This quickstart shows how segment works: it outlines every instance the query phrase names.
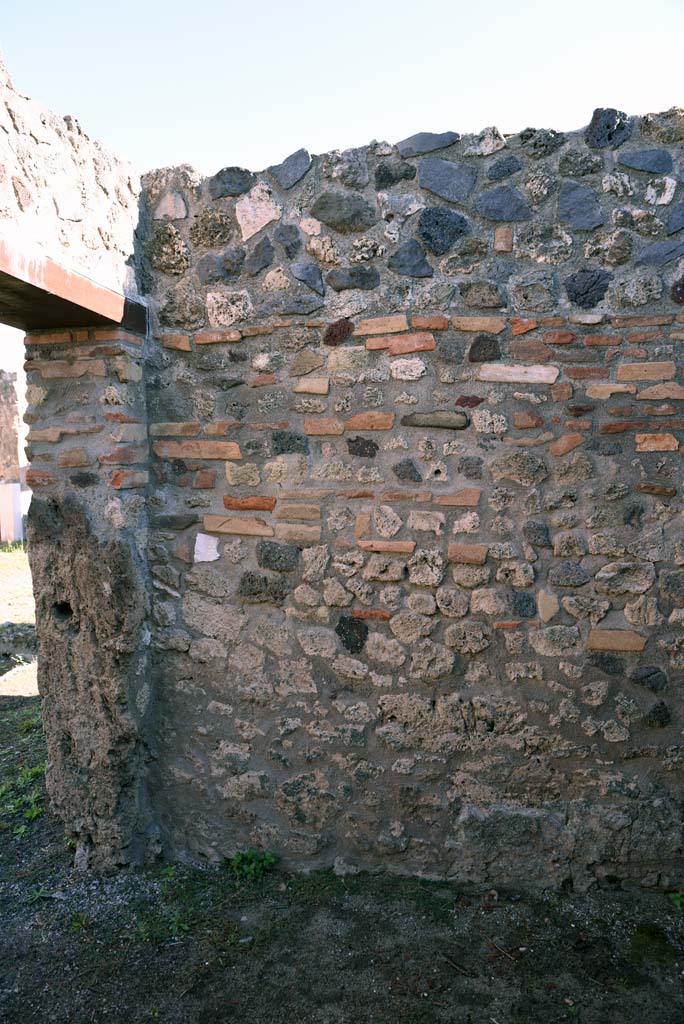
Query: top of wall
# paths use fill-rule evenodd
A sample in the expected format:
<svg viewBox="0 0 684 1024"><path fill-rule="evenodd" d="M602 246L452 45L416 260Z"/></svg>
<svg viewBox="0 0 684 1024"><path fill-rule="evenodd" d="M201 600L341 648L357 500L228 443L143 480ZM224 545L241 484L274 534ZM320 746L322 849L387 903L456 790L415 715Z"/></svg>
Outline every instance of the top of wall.
<svg viewBox="0 0 684 1024"><path fill-rule="evenodd" d="M206 179L187 166L155 170L142 178L148 211L142 286L156 298L161 327L179 330L238 326L253 319L321 315L331 319L392 310L444 308L536 315L553 311L591 320L609 311L677 311L684 300L684 110L674 108L664 113L632 118L614 109L596 110L589 127L570 133L530 129L505 139L494 127L473 136L425 133L392 145L374 142L366 147L311 157L304 149L260 173L229 167Z"/></svg>
<svg viewBox="0 0 684 1024"><path fill-rule="evenodd" d="M0 237L24 255L48 256L67 269L85 275L103 287L135 294L135 278L128 264L133 253L134 231L138 221L139 178L128 162L114 155L100 143L88 137L73 117L56 115L14 89L9 75L0 56Z"/></svg>

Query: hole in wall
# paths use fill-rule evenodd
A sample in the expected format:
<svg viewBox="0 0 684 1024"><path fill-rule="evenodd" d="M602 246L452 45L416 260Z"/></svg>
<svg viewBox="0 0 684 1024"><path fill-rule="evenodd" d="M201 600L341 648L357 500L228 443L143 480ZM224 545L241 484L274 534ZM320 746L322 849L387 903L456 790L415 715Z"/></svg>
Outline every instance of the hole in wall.
<svg viewBox="0 0 684 1024"><path fill-rule="evenodd" d="M69 601L61 601L59 602L54 602L52 610L53 616L58 623L67 623L73 618L73 610Z"/></svg>

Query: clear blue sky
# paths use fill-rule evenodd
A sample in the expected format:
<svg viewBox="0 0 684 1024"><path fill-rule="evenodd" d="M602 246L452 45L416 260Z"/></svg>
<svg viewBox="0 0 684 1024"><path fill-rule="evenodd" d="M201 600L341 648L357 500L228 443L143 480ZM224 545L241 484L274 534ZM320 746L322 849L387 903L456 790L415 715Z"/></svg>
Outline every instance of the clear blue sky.
<svg viewBox="0 0 684 1024"><path fill-rule="evenodd" d="M508 132L529 126L571 129L586 125L595 106L616 106L635 114L684 104L681 49L684 42L684 0L489 0L485 3L474 0L338 0L200 0L123 0L110 4L68 0L2 0L0 44L17 87L59 112L75 114L87 132L133 160L140 169L186 162L209 174L230 163L261 169L303 145L315 152L364 144L374 138L394 142L419 130L474 132L491 123Z"/></svg>

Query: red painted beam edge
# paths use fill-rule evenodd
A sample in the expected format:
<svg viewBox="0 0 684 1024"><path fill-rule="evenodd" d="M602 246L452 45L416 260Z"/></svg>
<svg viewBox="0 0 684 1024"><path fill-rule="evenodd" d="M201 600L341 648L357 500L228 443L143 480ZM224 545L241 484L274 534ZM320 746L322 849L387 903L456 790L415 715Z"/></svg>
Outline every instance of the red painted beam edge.
<svg viewBox="0 0 684 1024"><path fill-rule="evenodd" d="M0 271L20 281L117 323L123 321L125 300L124 295L99 285L80 274L67 270L48 257L37 255L28 256L18 251L5 240L0 239Z"/></svg>

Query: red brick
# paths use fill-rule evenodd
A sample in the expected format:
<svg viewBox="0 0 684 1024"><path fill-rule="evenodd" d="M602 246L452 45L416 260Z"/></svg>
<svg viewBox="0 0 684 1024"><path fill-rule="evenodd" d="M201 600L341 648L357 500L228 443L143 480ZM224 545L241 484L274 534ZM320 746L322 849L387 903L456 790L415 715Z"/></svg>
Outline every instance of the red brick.
<svg viewBox="0 0 684 1024"><path fill-rule="evenodd" d="M475 544L453 543L448 545L448 558L450 561L462 564L483 565L486 561L488 550L488 546L483 544Z"/></svg>
<svg viewBox="0 0 684 1024"><path fill-rule="evenodd" d="M451 494L439 495L434 499L434 503L441 506L460 507L476 507L479 503L481 496L481 489L477 488L465 488Z"/></svg>
<svg viewBox="0 0 684 1024"><path fill-rule="evenodd" d="M635 489L643 493L656 496L669 497L674 497L677 493L677 488L669 487L664 485L649 483L639 483L635 485Z"/></svg>
<svg viewBox="0 0 684 1024"><path fill-rule="evenodd" d="M637 315L615 316L611 317L611 325L618 327L640 326L644 327L657 326L665 326L671 324L674 319L674 315L670 314L662 315Z"/></svg>
<svg viewBox="0 0 684 1024"><path fill-rule="evenodd" d="M538 321L531 319L525 319L514 317L509 320L511 327L513 336L523 335L535 329L539 326Z"/></svg>
<svg viewBox="0 0 684 1024"><path fill-rule="evenodd" d="M189 336L181 334L167 334L158 336L164 348L167 349L189 352L191 348Z"/></svg>
<svg viewBox="0 0 684 1024"><path fill-rule="evenodd" d="M413 328L420 330L435 331L440 331L447 330L449 326L449 318L443 315L435 314L437 315L414 315L411 319Z"/></svg>
<svg viewBox="0 0 684 1024"><path fill-rule="evenodd" d="M83 448L74 448L59 455L58 460L58 465L63 468L82 468L90 465L91 460Z"/></svg>
<svg viewBox="0 0 684 1024"><path fill-rule="evenodd" d="M72 332L68 331L53 331L49 332L29 333L25 336L24 341L26 345L60 345L72 343Z"/></svg>
<svg viewBox="0 0 684 1024"><path fill-rule="evenodd" d="M553 354L550 348L538 340L533 340L516 340L511 342L509 346L509 352L511 359L521 362L528 363L546 363L552 358Z"/></svg>
<svg viewBox="0 0 684 1024"><path fill-rule="evenodd" d="M128 446L122 445L112 451L112 452L98 456L98 461L104 465L132 465L146 463L148 456L148 450L146 446Z"/></svg>
<svg viewBox="0 0 684 1024"><path fill-rule="evenodd" d="M304 433L311 436L331 436L343 434L345 427L343 422L333 417L313 417L304 419Z"/></svg>
<svg viewBox="0 0 684 1024"><path fill-rule="evenodd" d="M666 340L663 332L656 329L649 329L636 332L632 332L627 335L626 338L627 343L631 345L640 345L649 342L659 340Z"/></svg>
<svg viewBox="0 0 684 1024"><path fill-rule="evenodd" d="M593 334L585 336L584 341L585 346L592 347L600 347L617 346L621 344L621 338L619 335L607 334Z"/></svg>
<svg viewBox="0 0 684 1024"><path fill-rule="evenodd" d="M193 480L192 485L192 489L210 489L214 487L216 482L216 470L202 469L197 472Z"/></svg>
<svg viewBox="0 0 684 1024"><path fill-rule="evenodd" d="M141 346L144 340L142 336L120 328L101 328L93 330L93 339L97 342L119 342Z"/></svg>
<svg viewBox="0 0 684 1024"><path fill-rule="evenodd" d="M241 498L237 498L229 496L224 496L223 501L224 507L230 511L271 511L276 507L277 499L269 496L256 496Z"/></svg>
<svg viewBox="0 0 684 1024"><path fill-rule="evenodd" d="M124 470L115 470L108 481L108 485L116 489L129 489L141 487L146 487L148 483L148 473L144 471Z"/></svg>
<svg viewBox="0 0 684 1024"><path fill-rule="evenodd" d="M269 537L274 535L274 528L258 517L248 517L211 515L203 516L203 526L205 531L209 533L224 533L232 535L251 536L262 536Z"/></svg>
<svg viewBox="0 0 684 1024"><path fill-rule="evenodd" d="M252 378L248 381L248 386L251 388L260 388L274 385L278 383L276 375L264 373Z"/></svg>
<svg viewBox="0 0 684 1024"><path fill-rule="evenodd" d="M643 433L645 434L635 434L636 452L643 452L676 451L679 449L679 443L672 433Z"/></svg>
<svg viewBox="0 0 684 1024"><path fill-rule="evenodd" d="M647 638L631 630L606 629L594 628L589 631L587 650L638 652L642 651L646 644Z"/></svg>
<svg viewBox="0 0 684 1024"><path fill-rule="evenodd" d="M383 609L375 609L355 608L350 611L353 618L367 620L388 621L391 617L391 613Z"/></svg>
<svg viewBox="0 0 684 1024"><path fill-rule="evenodd" d="M549 445L549 453L556 457L564 455L575 449L585 441L585 437L580 433L570 433L560 437Z"/></svg>
<svg viewBox="0 0 684 1024"><path fill-rule="evenodd" d="M558 402L571 399L573 392L573 388L571 382L562 381L551 386L551 393L553 400Z"/></svg>
<svg viewBox="0 0 684 1024"><path fill-rule="evenodd" d="M618 381L659 381L672 379L675 375L675 363L670 361L663 362L639 363L624 363L618 367L616 376Z"/></svg>
<svg viewBox="0 0 684 1024"><path fill-rule="evenodd" d="M192 458L214 460L240 460L242 456L239 445L234 442L210 441L197 441L169 442L154 442L152 446L155 454L161 458L176 459Z"/></svg>
<svg viewBox="0 0 684 1024"><path fill-rule="evenodd" d="M540 427L545 423L542 417L528 411L522 412L513 412L513 426L517 429L532 429Z"/></svg>
<svg viewBox="0 0 684 1024"><path fill-rule="evenodd" d="M218 344L225 343L235 343L241 341L242 336L239 330L231 329L226 330L215 330L200 332L194 335L194 341L196 345Z"/></svg>
<svg viewBox="0 0 684 1024"><path fill-rule="evenodd" d="M198 435L200 431L200 422L160 422L150 424L149 429L150 436L155 437L193 437Z"/></svg>
<svg viewBox="0 0 684 1024"><path fill-rule="evenodd" d="M501 225L494 229L494 252L512 252L514 239L513 227Z"/></svg>
<svg viewBox="0 0 684 1024"><path fill-rule="evenodd" d="M31 468L26 471L26 484L30 489L34 489L55 484L56 480L55 476L45 471L36 470Z"/></svg>
<svg viewBox="0 0 684 1024"><path fill-rule="evenodd" d="M240 421L233 420L229 421L216 421L206 424L204 430L206 436L216 437L217 436L224 436L232 430L239 428L245 425ZM250 424L252 428L254 427Z"/></svg>
<svg viewBox="0 0 684 1024"><path fill-rule="evenodd" d="M454 330L470 332L481 332L497 334L506 329L506 323L504 319L500 317L488 316L456 316L452 318L452 326Z"/></svg>
<svg viewBox="0 0 684 1024"><path fill-rule="evenodd" d="M373 318L360 321L353 331L353 336L385 335L391 333L399 333L408 330L408 322L405 314L395 314L389 316Z"/></svg>
<svg viewBox="0 0 684 1024"><path fill-rule="evenodd" d="M554 345L563 345L570 344L576 339L576 333L569 331L546 331L543 336L543 340L545 344Z"/></svg>
<svg viewBox="0 0 684 1024"><path fill-rule="evenodd" d="M395 417L393 413L387 413L375 411L371 411L357 414L346 421L344 426L348 430L387 430L392 429Z"/></svg>
<svg viewBox="0 0 684 1024"><path fill-rule="evenodd" d="M358 542L358 547L364 550L377 553L411 554L415 548L415 542L411 541L396 541L374 540L366 541L362 540Z"/></svg>
<svg viewBox="0 0 684 1024"><path fill-rule="evenodd" d="M607 368L590 366L567 366L564 371L566 375L572 379L578 380L595 379L605 379L609 377L609 372Z"/></svg>
<svg viewBox="0 0 684 1024"><path fill-rule="evenodd" d="M436 347L435 339L431 333L422 332L389 339L389 352L390 356L394 356L407 354L415 352L430 351L434 351Z"/></svg>
<svg viewBox="0 0 684 1024"><path fill-rule="evenodd" d="M615 423L605 423L600 425L599 430L599 434L617 434L643 429L646 425L645 421L622 421Z"/></svg>

